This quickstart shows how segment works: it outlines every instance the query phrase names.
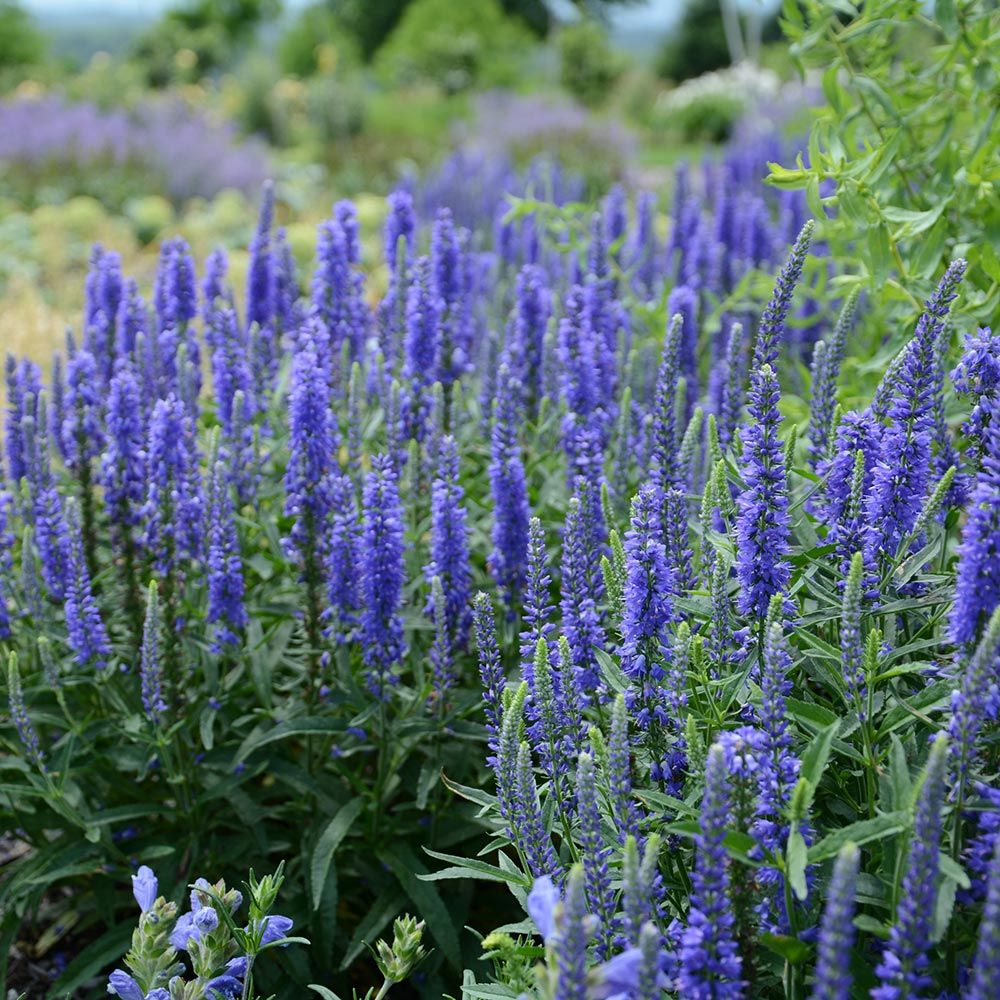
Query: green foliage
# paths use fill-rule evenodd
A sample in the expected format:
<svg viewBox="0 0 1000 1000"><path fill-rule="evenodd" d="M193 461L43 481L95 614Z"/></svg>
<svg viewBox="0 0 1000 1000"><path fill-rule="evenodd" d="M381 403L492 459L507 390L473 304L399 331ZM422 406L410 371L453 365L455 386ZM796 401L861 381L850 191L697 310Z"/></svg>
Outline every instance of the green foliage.
<svg viewBox="0 0 1000 1000"><path fill-rule="evenodd" d="M530 44L530 36L518 22L506 16L498 0L467 0L460 5L447 0L416 0L408 8L378 56L378 66L388 79L402 85L423 81L433 82L447 93L458 93L475 86L511 85L517 82L522 54Z"/></svg>
<svg viewBox="0 0 1000 1000"><path fill-rule="evenodd" d="M342 69L345 62L352 64L358 60L357 43L331 9L325 3L313 3L301 12L283 34L278 43L278 62L283 73L301 77L311 76L322 70L330 70L329 61L332 55L338 69Z"/></svg>
<svg viewBox="0 0 1000 1000"><path fill-rule="evenodd" d="M780 187L804 188L836 263L852 262L853 277L840 279L846 284L863 283L875 293L875 301L913 314L948 259L966 255L971 266L965 282L971 294L965 308L986 323L1000 305L1000 258L996 252L1000 221L1000 129L997 124L1000 77L1000 8L977 0L938 0L932 11L916 0L875 0L856 7L851 2L786 2L783 23L792 45L792 54L803 69L821 71L826 106L814 117L807 158L791 168L772 166L771 182Z"/></svg>
<svg viewBox="0 0 1000 1000"><path fill-rule="evenodd" d="M174 80L196 79L205 73L230 63L238 51L263 23L276 17L282 9L281 0L194 0L186 5L171 9L137 43L134 54L145 66L149 82L152 86L162 87Z"/></svg>
<svg viewBox="0 0 1000 1000"><path fill-rule="evenodd" d="M387 41L404 16L420 0L327 0L346 30L356 41L365 60L370 61ZM536 36L542 37L548 32L551 20L549 7L545 0L501 0L501 5L505 13L515 18ZM447 5L450 12L458 13L467 1Z"/></svg>
<svg viewBox="0 0 1000 1000"><path fill-rule="evenodd" d="M728 66L731 62L718 0L690 0L685 7L683 16L676 28L668 37L657 59L657 70L661 77L679 82Z"/></svg>
<svg viewBox="0 0 1000 1000"><path fill-rule="evenodd" d="M734 127L746 110L745 102L738 94L715 91L698 95L670 107L667 113L659 115L659 124L680 137L684 142L702 142L719 143L728 139Z"/></svg>
<svg viewBox="0 0 1000 1000"><path fill-rule="evenodd" d="M288 448L273 449L260 491L239 518L251 623L243 645L229 655L215 654L201 635L171 636L169 646L182 706L161 729L150 726L137 695L138 645L108 548L99 544L104 571L97 582L119 653L116 664L104 672L80 674L60 648L52 650L60 684L53 690L42 675L44 652L33 634L20 629L25 695L44 741L62 732L46 773L7 751L17 739L4 719L0 773L6 803L30 852L5 865L0 888L0 935L25 933L44 904L44 925L58 940L67 933L96 942L64 973L56 987L67 993L121 955L133 921L131 904L114 889L131 873L135 857L155 868L167 898L179 898L185 885L202 874L236 884L250 859L264 868L287 856L281 910L314 945L309 951L275 950L258 977L262 994L320 981L339 990L365 980L365 949L407 906L425 918L435 952L425 964L426 996L441 996L462 965L475 959L475 944L456 930L470 920L471 888L449 893L447 905L435 887L417 878L428 871L422 848L473 851L483 827L444 787L442 776L473 785L483 781L481 727L474 720L481 697L473 659L466 657L462 682L429 712L433 687L427 654L433 635L422 623L422 597L414 590L408 614L413 672L394 690L391 703L376 702L362 684L360 655L343 646L330 653L328 684L321 699L306 683L312 657L294 617L300 583L280 541L288 529L281 483ZM424 491L414 513L408 571L418 581L429 522L429 499ZM177 611L191 625L205 621L199 573L176 592ZM365 450L383 449L384 413L374 407L365 415ZM283 400L267 416L274 426L287 424ZM475 453L468 464L482 476L486 458ZM469 444L476 449L476 421L467 421ZM208 453L212 418L203 426L203 448ZM69 884L78 891L63 895L55 887ZM503 898L493 897L492 907L506 908Z"/></svg>
<svg viewBox="0 0 1000 1000"><path fill-rule="evenodd" d="M611 89L621 74L623 67L622 59L609 43L605 30L596 21L585 19L564 28L559 32L558 43L560 66L560 78L563 86L576 98L588 106L600 106L608 97Z"/></svg>
<svg viewBox="0 0 1000 1000"><path fill-rule="evenodd" d="M36 64L42 60L46 49L45 40L33 21L16 0L0 0L0 70Z"/></svg>

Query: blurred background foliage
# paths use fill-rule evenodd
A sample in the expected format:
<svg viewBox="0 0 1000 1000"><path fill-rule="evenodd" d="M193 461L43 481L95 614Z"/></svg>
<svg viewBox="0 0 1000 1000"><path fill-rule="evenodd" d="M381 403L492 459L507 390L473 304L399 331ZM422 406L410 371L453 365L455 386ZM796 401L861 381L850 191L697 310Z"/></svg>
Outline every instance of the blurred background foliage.
<svg viewBox="0 0 1000 1000"><path fill-rule="evenodd" d="M458 151L524 165L542 151L585 180L587 197L598 197L615 182L662 189L661 207L669 204L669 168L677 159L727 140L736 121L757 115L767 122L787 106L803 114L819 92L794 81L795 67L777 36L776 4L734 7L738 40L717 0L305 0L0 0L0 309L23 319L8 324L31 343L61 341L66 327L78 325L79 292L91 241L102 240L124 250L126 267L141 280L150 275L157 243L178 232L203 256L218 244L239 252L263 178L276 178L280 212L300 230L301 247L336 198L382 195L406 176L421 174ZM374 217L369 230L375 238L381 219Z"/></svg>

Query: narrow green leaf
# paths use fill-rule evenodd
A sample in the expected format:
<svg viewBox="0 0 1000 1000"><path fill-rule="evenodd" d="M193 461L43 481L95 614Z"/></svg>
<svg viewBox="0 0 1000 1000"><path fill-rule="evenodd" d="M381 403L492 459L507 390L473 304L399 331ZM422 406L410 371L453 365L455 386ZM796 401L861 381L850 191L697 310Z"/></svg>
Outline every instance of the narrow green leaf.
<svg viewBox="0 0 1000 1000"><path fill-rule="evenodd" d="M420 879L419 874L426 874L426 870L404 845L400 844L394 850L384 849L378 853L378 857L391 870L427 925L428 929L438 943L445 958L454 969L461 969L461 952L457 934L448 910L435 887Z"/></svg>
<svg viewBox="0 0 1000 1000"><path fill-rule="evenodd" d="M319 908L325 883L335 852L364 806L364 800L359 796L346 803L329 822L317 841L310 864L310 878L314 911Z"/></svg>
<svg viewBox="0 0 1000 1000"><path fill-rule="evenodd" d="M808 853L809 864L813 864L835 856L846 843L851 842L860 845L894 835L907 828L909 821L908 814L904 811L898 811L870 819L859 821L832 832L810 847Z"/></svg>

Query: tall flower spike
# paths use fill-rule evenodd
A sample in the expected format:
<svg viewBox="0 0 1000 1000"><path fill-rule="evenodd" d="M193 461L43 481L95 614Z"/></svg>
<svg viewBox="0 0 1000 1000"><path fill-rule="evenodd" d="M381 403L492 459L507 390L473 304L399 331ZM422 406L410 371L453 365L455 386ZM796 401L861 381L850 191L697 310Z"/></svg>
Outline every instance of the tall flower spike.
<svg viewBox="0 0 1000 1000"><path fill-rule="evenodd" d="M788 256L779 273L771 298L761 314L754 351L752 368L758 369L766 365L773 366L778 357L784 332L787 315L790 308L794 290L800 279L809 250L815 226L811 220L804 225L790 251Z"/></svg>
<svg viewBox="0 0 1000 1000"><path fill-rule="evenodd" d="M694 289L685 285L680 285L671 290L667 303L667 315L672 317L681 316L678 353L680 374L684 377L687 385L688 399L692 400L698 397L698 361L697 357L699 334L697 320L698 298ZM683 415L685 419L690 414L686 411Z"/></svg>
<svg viewBox="0 0 1000 1000"><path fill-rule="evenodd" d="M145 527L144 544L153 556L157 570L161 574L171 573L183 559L198 559L201 553L204 515L193 435L183 402L172 394L165 399L158 400L151 415L147 453L147 478L148 486L143 513Z"/></svg>
<svg viewBox="0 0 1000 1000"><path fill-rule="evenodd" d="M146 303L140 293L137 282L132 279L126 279L119 307L116 326L117 338L117 354L119 358L127 358L135 360L136 347L140 334L148 337L149 321Z"/></svg>
<svg viewBox="0 0 1000 1000"><path fill-rule="evenodd" d="M430 579L430 591L427 608L433 624L434 636L428 653L432 668L432 699L440 704L445 697L448 689L454 681L453 663L454 659L445 612L445 596L439 576L435 575Z"/></svg>
<svg viewBox="0 0 1000 1000"><path fill-rule="evenodd" d="M658 249L655 230L656 197L653 192L641 192L636 199L636 222L632 247L633 286L636 292L645 298L650 297L653 293L656 277Z"/></svg>
<svg viewBox="0 0 1000 1000"><path fill-rule="evenodd" d="M102 381L106 384L113 370L116 350L115 323L118 315L122 293L123 280L120 257L117 253L105 251L99 244L95 244L92 251L89 272L85 281L84 332L85 347L94 357Z"/></svg>
<svg viewBox="0 0 1000 1000"><path fill-rule="evenodd" d="M467 512L464 505L464 491L459 481L459 456L454 438L448 434L442 441L438 457L438 466L432 486L431 509L430 558L425 570L427 579L438 577L445 604L442 611L449 655L460 652L466 647L471 620L471 571L469 563ZM427 612L437 620L433 595Z"/></svg>
<svg viewBox="0 0 1000 1000"><path fill-rule="evenodd" d="M289 459L285 474L285 514L296 519L287 545L304 563L314 559L317 569L321 561L325 525L330 509L329 477L332 469L336 433L331 410L328 383L313 338L313 330L305 326L300 332L293 361L289 405Z"/></svg>
<svg viewBox="0 0 1000 1000"><path fill-rule="evenodd" d="M978 936L978 941L971 982L964 995L969 1000L990 1000L996 993L996 987L1000 979L1000 838L998 838L990 863L987 897L983 910Z"/></svg>
<svg viewBox="0 0 1000 1000"><path fill-rule="evenodd" d="M718 404L719 441L723 449L728 449L733 442L743 405L744 375L743 351L744 347L744 329L742 323L734 321L730 324L725 353L724 378L720 383L720 398Z"/></svg>
<svg viewBox="0 0 1000 1000"><path fill-rule="evenodd" d="M275 302L275 281L273 253L271 243L271 233L274 211L274 187L268 180L263 187L257 225L249 249L249 263L247 275L246 308L246 318L247 328L256 323L262 329L273 321Z"/></svg>
<svg viewBox="0 0 1000 1000"><path fill-rule="evenodd" d="M987 720L995 718L1000 710L1000 691L997 684L996 664L1000 649L1000 606L998 604L975 650L963 665L959 688L953 692L949 725L950 783L961 791L968 786L971 768L975 760L978 736ZM960 658L965 659L960 650Z"/></svg>
<svg viewBox="0 0 1000 1000"><path fill-rule="evenodd" d="M430 408L430 389L437 377L440 329L440 321L444 306L435 295L431 280L430 261L425 257L419 257L416 262L406 294L403 376L408 385L406 421L408 435L422 441L426 435Z"/></svg>
<svg viewBox="0 0 1000 1000"><path fill-rule="evenodd" d="M791 666L791 659L780 621L775 621L765 633L760 678L761 697L760 718L761 739L758 756L756 817L752 829L753 836L759 845L779 855L786 849L788 828L785 816L799 772L800 761L791 748L786 699L793 685L786 675ZM764 918L773 934L787 931L787 917L780 903L775 904L773 898L767 900ZM763 883L780 884L783 876L773 868L767 867L760 873ZM783 601L780 595L773 600L771 614L781 618Z"/></svg>
<svg viewBox="0 0 1000 1000"><path fill-rule="evenodd" d="M717 743L709 751L700 819L700 832L696 840L696 856L687 926L682 935L680 947L680 971L677 983L679 994L691 1000L722 1000L743 996L742 963L733 934L734 920L728 896L729 888L728 857L723 843L730 809L728 790L730 779L723 748Z"/></svg>
<svg viewBox="0 0 1000 1000"><path fill-rule="evenodd" d="M851 955L855 934L853 923L855 886L859 868L860 852L856 845L848 843L841 850L835 863L831 880L826 891L826 902L820 932L817 962L812 1000L849 1000L852 978L850 973Z"/></svg>
<svg viewBox="0 0 1000 1000"><path fill-rule="evenodd" d="M866 678L864 666L864 645L861 633L861 626L864 574L864 562L862 553L856 552L852 558L844 592L840 630L841 659L847 704L856 710L861 723L866 722Z"/></svg>
<svg viewBox="0 0 1000 1000"><path fill-rule="evenodd" d="M0 639L6 639L11 635L10 625L9 586L13 579L13 563L11 551L15 538L14 534L8 530L8 518L12 497L6 490L0 489ZM30 554L24 553L22 559L33 558Z"/></svg>
<svg viewBox="0 0 1000 1000"><path fill-rule="evenodd" d="M616 698L612 708L610 733L608 742L607 779L620 841L624 844L626 837L631 836L640 841L640 814L632 792L631 761L632 746L629 739L628 726L629 717L624 696L619 694Z"/></svg>
<svg viewBox="0 0 1000 1000"><path fill-rule="evenodd" d="M833 424L838 380L848 333L852 325L860 290L853 289L841 310L828 342L820 341L815 346L814 351L809 433L809 445L812 462L814 468L829 455L832 442Z"/></svg>
<svg viewBox="0 0 1000 1000"><path fill-rule="evenodd" d="M330 479L331 514L329 532L325 547L328 608L326 614L336 639L341 642L347 641L357 621L357 610L359 606L359 548L360 542L355 487L349 476L335 472Z"/></svg>
<svg viewBox="0 0 1000 1000"><path fill-rule="evenodd" d="M995 334L988 326L966 335L962 358L950 374L956 392L970 396L973 403L972 411L962 429L971 440L969 452L973 467L977 465L984 447L985 437L990 426L1000 419L1000 330Z"/></svg>
<svg viewBox="0 0 1000 1000"><path fill-rule="evenodd" d="M573 736L579 734L579 726L574 727L563 695L566 689L562 676L555 674L551 666L549 645L545 639L538 639L532 670L530 711L527 732L545 774L550 780L561 811L566 811L568 803L561 798L566 786L562 778L568 771L573 755Z"/></svg>
<svg viewBox="0 0 1000 1000"><path fill-rule="evenodd" d="M494 509L494 522L492 534L493 548L490 559L491 570L499 586L508 612L512 614L516 598L523 586L527 556L529 509L525 474L518 437L520 402L520 383L512 376L508 367L503 364L500 369L497 396L494 402L489 472Z"/></svg>
<svg viewBox="0 0 1000 1000"><path fill-rule="evenodd" d="M737 554L736 570L740 581L739 610L744 615L764 617L773 596L784 592L790 579L789 550L789 526L787 484L782 443L777 433L781 420L777 405L780 395L777 379L769 364L754 371L751 384L750 411L754 419L751 425L743 429L743 472L744 488L738 499L738 512L736 524Z"/></svg>
<svg viewBox="0 0 1000 1000"><path fill-rule="evenodd" d="M223 248L217 248L210 253L205 261L203 278L201 283L203 307L202 316L206 329L206 340L211 348L215 346L209 329L211 325L214 313L221 301L230 302L232 297L225 281L228 269L228 259Z"/></svg>
<svg viewBox="0 0 1000 1000"><path fill-rule="evenodd" d="M932 933L937 891L947 738L941 733L933 744L917 796L907 865L901 886L896 918L876 972L881 984L872 991L873 1000L900 1000L921 995L934 984L927 972L932 951Z"/></svg>
<svg viewBox="0 0 1000 1000"><path fill-rule="evenodd" d="M5 439L9 474L12 482L17 483L29 473L29 464L24 437L23 422L26 417L37 418L37 398L41 390L41 376L37 365L26 359L19 362L9 353L6 360L7 399L8 403Z"/></svg>
<svg viewBox="0 0 1000 1000"><path fill-rule="evenodd" d="M487 727L490 733L488 744L491 753L495 755L498 751L503 709L503 697L506 686L506 678L502 665L497 639L493 605L487 594L481 592L476 595L474 603L474 626Z"/></svg>
<svg viewBox="0 0 1000 1000"><path fill-rule="evenodd" d="M388 210L383 231L385 259L389 269L389 284L379 308L380 342L384 354L390 358L394 369L403 346L404 322L416 222L411 194L404 190L398 190L388 194L387 203Z"/></svg>
<svg viewBox="0 0 1000 1000"><path fill-rule="evenodd" d="M92 665L99 669L104 668L111 653L110 642L94 595L85 557L83 533L76 501L71 498L66 505L66 526L63 536L64 551L63 562L66 567L67 577L64 606L69 643L78 666Z"/></svg>
<svg viewBox="0 0 1000 1000"><path fill-rule="evenodd" d="M934 388L939 366L938 355L941 349L941 336L952 302L956 297L967 266L965 260L959 259L950 265L934 293L927 301L911 342L904 351L887 410L888 425L882 434L880 458L875 468L866 506L868 529L866 556L873 565L879 557L894 558L898 545L914 526L927 492L931 466Z"/></svg>
<svg viewBox="0 0 1000 1000"><path fill-rule="evenodd" d="M962 531L962 539L958 549L958 564L955 583L955 600L950 614L949 631L952 641L965 647L974 643L988 617L1000 603L1000 419L994 419L987 428L981 464L969 502L969 514Z"/></svg>
<svg viewBox="0 0 1000 1000"><path fill-rule="evenodd" d="M332 219L320 224L317 242L317 262L312 281L312 301L314 313L324 326L326 335L323 342L325 347L321 361L332 375L337 376L340 368L341 352L345 344L349 345L351 358L358 359L363 357L371 317L363 297L364 285L363 276L352 267L351 260L350 238L338 220Z"/></svg>
<svg viewBox="0 0 1000 1000"><path fill-rule="evenodd" d="M47 435L44 429L47 421L45 401L43 395L36 405L31 397L27 403L27 412L20 426L20 438L23 443L27 482L30 488L30 501L26 506L25 519L30 521L34 531L34 537L40 560L43 580L50 594L59 601L63 598L67 584L65 525L62 500L52 470ZM31 414L34 410L38 416L38 422Z"/></svg>
<svg viewBox="0 0 1000 1000"><path fill-rule="evenodd" d="M211 358L212 378L218 418L227 437L232 437L234 420L234 399L237 392L242 391L247 399L254 399L254 378L247 352L246 338L240 329L235 309L229 305L219 305L213 312L207 327L212 349Z"/></svg>
<svg viewBox="0 0 1000 1000"><path fill-rule="evenodd" d="M612 889L608 865L610 847L604 847L593 757L587 753L581 753L578 758L576 778L577 808L580 824L580 840L584 870L588 910L598 918L598 957L603 960L609 958L615 931L615 895Z"/></svg>
<svg viewBox="0 0 1000 1000"><path fill-rule="evenodd" d="M647 485L633 498L631 524L625 536L626 576L624 591L624 615L621 625L622 643L620 651L622 669L637 689L633 694L640 706L635 717L642 728L648 728L654 715L663 715L660 683L665 674L662 664L668 641L668 627L673 618L672 600L673 578L660 537L659 510L660 494L655 486Z"/></svg>
<svg viewBox="0 0 1000 1000"><path fill-rule="evenodd" d="M363 660L368 671L368 687L379 698L387 698L387 686L398 682L393 670L402 659L405 648L400 608L405 577L404 558L404 530L396 475L389 456L375 456L364 489L364 513L361 572L362 609L361 616L361 636Z"/></svg>
<svg viewBox="0 0 1000 1000"><path fill-rule="evenodd" d="M8 656L7 670L9 708L12 722L29 760L42 772L46 772L45 757L36 731L26 708L17 655L13 650Z"/></svg>
<svg viewBox="0 0 1000 1000"><path fill-rule="evenodd" d="M141 698L146 717L155 728L160 726L168 709L164 694L163 666L160 651L160 632L161 624L157 583L151 580L148 590L139 667Z"/></svg>
<svg viewBox="0 0 1000 1000"><path fill-rule="evenodd" d="M656 379L654 400L652 433L653 437L652 460L657 481L662 491L681 484L678 457L679 437L677 429L677 392L680 373L680 341L684 318L676 313L671 319L665 338L661 362Z"/></svg>
<svg viewBox="0 0 1000 1000"><path fill-rule="evenodd" d="M529 870L536 877L547 875L554 877L559 875L559 867L549 834L546 830L539 801L537 788L532 768L530 748L528 742L522 741L517 753L515 779L516 814L513 823L516 829L518 845L527 860Z"/></svg>
<svg viewBox="0 0 1000 1000"><path fill-rule="evenodd" d="M638 943L644 926L653 920L660 905L657 891L660 887L658 864L661 841L659 835L654 834L649 837L641 857L637 840L632 836L626 837L622 860L622 910L624 939L626 944L634 945Z"/></svg>
<svg viewBox="0 0 1000 1000"><path fill-rule="evenodd" d="M214 626L213 647L215 652L237 645L248 620L244 604L244 583L242 559L234 514L230 483L224 462L217 458L212 466L208 488L209 500L207 543L208 622Z"/></svg>
<svg viewBox="0 0 1000 1000"><path fill-rule="evenodd" d="M64 423L62 429L62 450L68 466L79 486L84 536L87 550L88 566L94 567L95 512L92 489L93 471L93 460L99 456L104 446L105 434L103 415L106 387L99 382L96 363L88 350L80 349L73 355L68 364Z"/></svg>
<svg viewBox="0 0 1000 1000"><path fill-rule="evenodd" d="M552 619L555 606L551 604L551 576L547 567L547 555L544 530L539 518L532 516L529 522L528 563L526 582L521 614L522 628L520 635L520 656L523 676L533 690L534 682L531 673L535 652L539 639L548 640L556 625Z"/></svg>
<svg viewBox="0 0 1000 1000"><path fill-rule="evenodd" d="M67 423L66 416L66 380L63 369L63 360L61 352L54 352L52 366L52 374L50 382L50 403L48 411L48 432L58 451L64 463L69 465L70 457L67 453L63 430Z"/></svg>
<svg viewBox="0 0 1000 1000"><path fill-rule="evenodd" d="M668 563L671 568L673 588L675 594L683 595L697 584L693 566L693 555L689 542L689 530L687 520L687 503L685 493L680 489L670 487L663 496L664 524L664 540Z"/></svg>
<svg viewBox="0 0 1000 1000"><path fill-rule="evenodd" d="M562 629L570 646L575 677L574 682L584 694L591 695L602 686L597 651L604 649L606 641L596 607L587 551L587 528L583 507L578 497L574 495L569 501L563 547L562 572Z"/></svg>
<svg viewBox="0 0 1000 1000"><path fill-rule="evenodd" d="M513 325L512 355L519 359L519 372L526 389L531 409L535 413L544 390L542 365L545 334L551 312L551 295L546 285L544 270L536 265L525 265L518 274L515 291L515 311Z"/></svg>
<svg viewBox="0 0 1000 1000"><path fill-rule="evenodd" d="M466 263L459 233L455 227L450 210L442 208L433 225L430 248L431 268L431 288L441 304L440 335L437 377L447 391L471 361L467 336L469 332L466 311Z"/></svg>
<svg viewBox="0 0 1000 1000"><path fill-rule="evenodd" d="M586 907L585 877L581 866L573 866L567 880L565 894L561 906L554 943L558 976L554 1000L586 1000L587 994L586 969L590 923Z"/></svg>
<svg viewBox="0 0 1000 1000"><path fill-rule="evenodd" d="M109 512L112 526L112 536L118 547L133 527L138 523L144 495L145 479L145 461L140 390L131 368L127 365L119 368L112 378L107 401L107 439L101 462L101 481L104 488L105 506Z"/></svg>

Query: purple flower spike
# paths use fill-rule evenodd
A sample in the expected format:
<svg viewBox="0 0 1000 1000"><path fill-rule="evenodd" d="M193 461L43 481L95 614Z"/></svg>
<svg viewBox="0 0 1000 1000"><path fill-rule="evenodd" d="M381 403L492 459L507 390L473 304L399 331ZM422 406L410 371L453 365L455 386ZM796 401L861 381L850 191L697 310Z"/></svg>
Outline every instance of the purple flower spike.
<svg viewBox="0 0 1000 1000"><path fill-rule="evenodd" d="M777 379L769 364L752 372L749 409L755 421L743 431L743 471L744 489L737 499L738 511L736 527L737 545L737 575L740 582L739 609L742 614L758 617L766 615L772 597L785 591L790 578L788 495L782 443L778 435L781 419L777 407L780 392Z"/></svg>

